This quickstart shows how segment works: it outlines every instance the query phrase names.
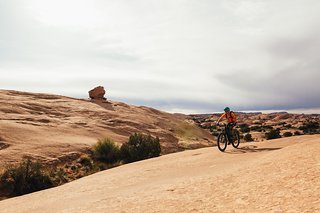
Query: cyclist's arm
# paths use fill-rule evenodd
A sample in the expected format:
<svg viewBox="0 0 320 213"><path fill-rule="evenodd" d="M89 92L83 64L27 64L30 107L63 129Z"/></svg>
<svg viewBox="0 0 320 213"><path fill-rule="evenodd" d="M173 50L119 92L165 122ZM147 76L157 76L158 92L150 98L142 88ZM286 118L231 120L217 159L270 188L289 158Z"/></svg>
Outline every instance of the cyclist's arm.
<svg viewBox="0 0 320 213"><path fill-rule="evenodd" d="M225 113L221 115L217 122L218 123L224 118L226 117L226 113Z"/></svg>

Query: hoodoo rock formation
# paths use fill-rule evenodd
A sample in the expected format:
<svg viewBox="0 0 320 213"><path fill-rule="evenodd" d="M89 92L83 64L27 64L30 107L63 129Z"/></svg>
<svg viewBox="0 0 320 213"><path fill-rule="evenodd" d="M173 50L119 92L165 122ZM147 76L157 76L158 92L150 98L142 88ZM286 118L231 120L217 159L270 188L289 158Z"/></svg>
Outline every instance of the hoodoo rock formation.
<svg viewBox="0 0 320 213"><path fill-rule="evenodd" d="M89 98L90 96L91 100L106 100L105 96L104 98L105 92L105 91L104 87L100 86L96 87L88 92L89 94Z"/></svg>

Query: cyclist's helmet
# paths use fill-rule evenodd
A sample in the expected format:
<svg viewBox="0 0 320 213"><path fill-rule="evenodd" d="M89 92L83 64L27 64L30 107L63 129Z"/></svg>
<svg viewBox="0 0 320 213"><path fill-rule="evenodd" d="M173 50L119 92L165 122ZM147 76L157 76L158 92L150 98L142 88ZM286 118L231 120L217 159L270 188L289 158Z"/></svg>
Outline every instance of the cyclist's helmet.
<svg viewBox="0 0 320 213"><path fill-rule="evenodd" d="M230 111L230 108L229 107L225 107L224 110L225 111Z"/></svg>

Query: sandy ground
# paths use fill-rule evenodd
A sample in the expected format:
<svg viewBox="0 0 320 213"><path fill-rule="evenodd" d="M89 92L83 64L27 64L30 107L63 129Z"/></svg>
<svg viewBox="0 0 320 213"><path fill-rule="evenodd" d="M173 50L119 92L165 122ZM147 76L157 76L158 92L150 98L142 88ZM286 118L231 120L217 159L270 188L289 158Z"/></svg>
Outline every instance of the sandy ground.
<svg viewBox="0 0 320 213"><path fill-rule="evenodd" d="M206 148L166 155L161 157L129 164L89 176L59 187L11 199L0 201L0 212L7 212L320 212L320 135L317 136L304 136L280 139L256 143L241 144L239 149L228 147L225 153L220 153L216 147Z"/></svg>

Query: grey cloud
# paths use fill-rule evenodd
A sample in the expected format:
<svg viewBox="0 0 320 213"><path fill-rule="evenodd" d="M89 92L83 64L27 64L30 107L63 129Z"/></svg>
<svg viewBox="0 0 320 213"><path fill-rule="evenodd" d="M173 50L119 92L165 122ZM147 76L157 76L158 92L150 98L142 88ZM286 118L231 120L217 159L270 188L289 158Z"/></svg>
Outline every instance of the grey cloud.
<svg viewBox="0 0 320 213"><path fill-rule="evenodd" d="M283 109L320 107L320 97L319 99L320 89L319 83L320 75L320 57L317 53L320 48L320 31L316 29L305 36L293 39L289 37L280 39L269 43L265 50L268 55L268 74L258 69L256 70L237 70L230 73L218 76L221 81L240 90L244 93L256 94L256 104L253 108L264 108ZM269 98L272 98L269 103Z"/></svg>
<svg viewBox="0 0 320 213"><path fill-rule="evenodd" d="M36 21L30 12L26 8L27 3L20 1L21 4L16 4L16 2L0 1L0 26L1 30L0 39L0 61L2 66L16 64L23 64L30 67L37 66L47 67L60 66L71 63L76 64L81 64L86 62L95 64L108 65L136 62L140 60L136 54L120 46L112 47L105 44L112 44L121 43L121 40L114 40L113 38L100 40L92 40L95 35L95 31L81 30L63 29L54 26L49 27Z"/></svg>

